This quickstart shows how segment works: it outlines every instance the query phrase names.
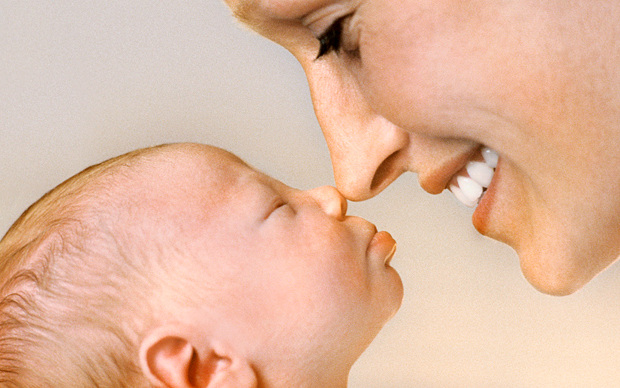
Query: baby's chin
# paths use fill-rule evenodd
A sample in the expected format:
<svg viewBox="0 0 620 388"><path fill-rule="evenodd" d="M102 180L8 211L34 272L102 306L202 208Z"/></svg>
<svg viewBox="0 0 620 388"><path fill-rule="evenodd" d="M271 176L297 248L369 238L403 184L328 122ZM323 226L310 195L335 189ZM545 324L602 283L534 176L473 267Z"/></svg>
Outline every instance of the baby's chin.
<svg viewBox="0 0 620 388"><path fill-rule="evenodd" d="M380 302L381 309L378 315L377 323L373 325L369 325L368 332L371 336L368 342L369 342L367 346L372 342L389 321L391 321L401 308L404 295L404 289L402 281L397 272L392 268L390 268L391 275L393 276L393 281L389 290L387 298L381 304Z"/></svg>
<svg viewBox="0 0 620 388"><path fill-rule="evenodd" d="M389 299L390 297L389 304L387 303L385 304L389 307L385 323L393 318L399 310L402 304L404 296L404 286L401 278L399 274L395 269L388 265L387 271L391 279L390 286L390 290L388 293Z"/></svg>

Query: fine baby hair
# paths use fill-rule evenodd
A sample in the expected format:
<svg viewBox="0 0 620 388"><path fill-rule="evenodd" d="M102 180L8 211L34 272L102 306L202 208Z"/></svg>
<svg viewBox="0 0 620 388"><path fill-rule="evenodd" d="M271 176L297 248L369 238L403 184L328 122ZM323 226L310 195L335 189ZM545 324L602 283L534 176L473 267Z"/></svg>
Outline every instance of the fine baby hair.
<svg viewBox="0 0 620 388"><path fill-rule="evenodd" d="M402 282L390 264L396 243L387 232L378 232L369 221L346 215L346 201L334 188L326 186L306 191L295 190L253 169L235 156L219 148L197 144L172 144L138 150L90 167L51 190L23 213L0 242L0 387L292 387L345 387L351 366L402 303Z"/></svg>
<svg viewBox="0 0 620 388"><path fill-rule="evenodd" d="M138 345L138 329L146 325L154 307L149 304L158 288L152 255L144 255L139 262L115 224L115 213L120 210L120 203L114 199L115 188L131 177L132 165L140 155L153 152L143 150L127 154L92 167L66 181L48 193L28 209L7 232L0 245L0 382L8 387L104 386L136 387L140 373L138 366L130 360Z"/></svg>

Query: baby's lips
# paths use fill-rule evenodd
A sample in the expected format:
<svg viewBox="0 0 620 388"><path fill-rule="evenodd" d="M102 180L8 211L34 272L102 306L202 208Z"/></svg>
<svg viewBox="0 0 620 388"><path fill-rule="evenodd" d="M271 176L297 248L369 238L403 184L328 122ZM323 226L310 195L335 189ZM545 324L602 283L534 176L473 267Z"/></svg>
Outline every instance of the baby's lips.
<svg viewBox="0 0 620 388"><path fill-rule="evenodd" d="M385 231L382 231L375 234L371 241L369 245L368 251L369 257L374 258L383 262L387 266L388 266L395 253L396 249L396 242L389 232Z"/></svg>

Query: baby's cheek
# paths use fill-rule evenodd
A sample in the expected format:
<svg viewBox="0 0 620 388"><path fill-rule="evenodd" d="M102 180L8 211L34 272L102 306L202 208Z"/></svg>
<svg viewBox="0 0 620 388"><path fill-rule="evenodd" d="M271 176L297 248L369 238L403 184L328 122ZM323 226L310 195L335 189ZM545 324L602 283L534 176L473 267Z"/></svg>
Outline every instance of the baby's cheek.
<svg viewBox="0 0 620 388"><path fill-rule="evenodd" d="M361 261L362 257L351 252L349 252L334 259L332 274L330 278L331 282L331 287L335 295L337 295L342 299L350 299L352 298L357 300L364 299L368 296L369 288L369 280L365 267Z"/></svg>

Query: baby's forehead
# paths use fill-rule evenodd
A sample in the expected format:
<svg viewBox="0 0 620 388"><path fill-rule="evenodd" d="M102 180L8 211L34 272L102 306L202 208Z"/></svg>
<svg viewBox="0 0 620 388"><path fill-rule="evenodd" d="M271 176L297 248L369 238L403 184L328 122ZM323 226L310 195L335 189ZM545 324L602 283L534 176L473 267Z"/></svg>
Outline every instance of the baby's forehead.
<svg viewBox="0 0 620 388"><path fill-rule="evenodd" d="M184 146L162 150L144 160L144 165L137 168L141 178L127 182L135 187L119 194L124 197L117 201L121 208L121 214L114 217L126 230L125 234L131 234L137 230L141 236L157 243L194 246L201 243L206 235L211 236L219 235L213 241L227 241L230 233L249 233L255 225L271 192L267 188L271 178L250 167L235 155L213 147L193 146Z"/></svg>
<svg viewBox="0 0 620 388"><path fill-rule="evenodd" d="M184 178L188 176L195 179L216 178L224 176L234 176L241 170L251 168L236 155L225 150L212 146L188 143L189 144L175 144L154 148L139 157L135 168L139 175L146 177L154 177L159 179L172 178Z"/></svg>
<svg viewBox="0 0 620 388"><path fill-rule="evenodd" d="M189 199L193 197L221 199L234 191L247 180L256 175L261 175L234 154L216 147L198 144L178 144L156 149L140 158L130 175L136 174L135 179L130 178L125 180L128 189L126 194L136 197L170 199L181 196ZM123 176L122 170L118 173Z"/></svg>
<svg viewBox="0 0 620 388"><path fill-rule="evenodd" d="M239 180L243 170L253 171L237 156L216 147L197 144L174 144L138 150L90 167L59 185L31 206L14 224L3 240L4 246L17 245L24 241L30 241L52 225L64 225L61 221L67 219L82 221L117 220L123 225L130 225L156 217L162 220L180 212L188 213L202 207L222 204Z"/></svg>

